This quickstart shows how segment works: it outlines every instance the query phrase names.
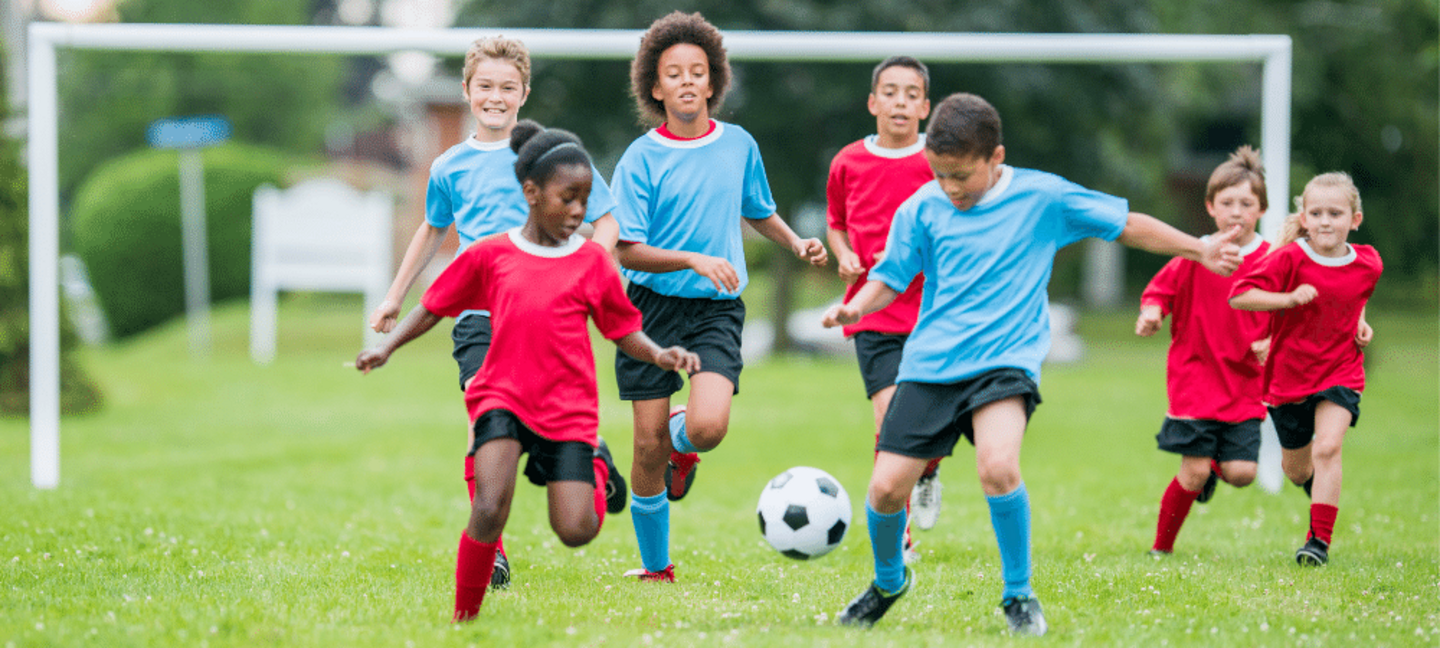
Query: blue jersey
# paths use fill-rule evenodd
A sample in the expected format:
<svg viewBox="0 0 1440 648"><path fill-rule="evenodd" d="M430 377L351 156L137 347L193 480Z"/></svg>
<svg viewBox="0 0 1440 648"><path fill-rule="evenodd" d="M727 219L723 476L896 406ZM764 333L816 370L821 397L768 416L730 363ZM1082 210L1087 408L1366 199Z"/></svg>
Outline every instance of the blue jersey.
<svg viewBox="0 0 1440 648"><path fill-rule="evenodd" d="M510 149L508 140L497 142L481 142L470 137L446 151L432 162L426 194L426 222L441 230L455 223L461 251L478 239L522 225L527 221L529 208L515 173L514 164L518 156ZM591 222L615 209L614 199L601 174L595 171L587 205L586 222Z"/></svg>
<svg viewBox="0 0 1440 648"><path fill-rule="evenodd" d="M1089 236L1113 240L1123 232L1128 218L1128 201L1088 189L1049 173L1003 166L1000 179L973 208L961 213L934 180L924 185L897 210L887 242L887 254L869 276L902 293L919 272L925 277L918 323L905 346L896 382L955 383L997 368L1020 368L1038 383L1041 363L1050 347L1047 288L1057 250Z"/></svg>
<svg viewBox="0 0 1440 648"><path fill-rule="evenodd" d="M619 227L619 240L663 249L692 252L727 259L739 275L739 287L734 293L718 291L710 280L689 269L657 274L624 269L623 274L631 281L664 295L689 298L735 299L748 283L739 218L764 219L774 214L776 208L756 142L750 134L737 125L716 121L713 132L694 140L673 140L652 130L634 141L619 160L612 180L617 205L615 214Z"/></svg>

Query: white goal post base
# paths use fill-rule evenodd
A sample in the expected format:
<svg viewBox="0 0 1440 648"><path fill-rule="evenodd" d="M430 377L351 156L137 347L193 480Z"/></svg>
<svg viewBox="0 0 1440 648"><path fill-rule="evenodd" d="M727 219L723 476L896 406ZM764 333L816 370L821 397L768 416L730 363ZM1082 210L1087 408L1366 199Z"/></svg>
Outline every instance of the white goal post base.
<svg viewBox="0 0 1440 648"><path fill-rule="evenodd" d="M576 59L630 59L636 52L642 30L457 29L417 30L362 27L129 24L68 24L37 22L30 25L28 48L28 96L30 403L32 484L39 489L54 489L59 485L59 287L58 106L56 52L59 48L138 51L337 54L366 55L411 50L461 56L475 39L498 33L523 40L534 56ZM1271 238L1285 216L1289 183L1292 43L1286 35L1002 34L861 32L770 32L725 31L726 51L735 60L855 62L879 60L901 51L930 62L1057 62L1084 63L1159 62L1257 62L1263 64L1261 150L1267 173L1269 210L1262 222L1262 233Z"/></svg>

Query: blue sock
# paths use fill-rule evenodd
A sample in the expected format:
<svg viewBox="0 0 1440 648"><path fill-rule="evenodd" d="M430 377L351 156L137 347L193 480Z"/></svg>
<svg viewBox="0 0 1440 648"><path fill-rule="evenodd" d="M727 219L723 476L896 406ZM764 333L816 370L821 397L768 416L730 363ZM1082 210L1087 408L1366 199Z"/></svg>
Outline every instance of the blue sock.
<svg viewBox="0 0 1440 648"><path fill-rule="evenodd" d="M686 425L686 412L682 411L669 418L669 427L672 446L675 451L682 453L695 453L700 451L689 441Z"/></svg>
<svg viewBox="0 0 1440 648"><path fill-rule="evenodd" d="M1002 573L1005 584L1002 599L1017 596L1034 596L1030 585L1031 569L1031 538L1030 509L1027 492L1023 483L1013 491L1003 495L987 497L1002 563Z"/></svg>
<svg viewBox="0 0 1440 648"><path fill-rule="evenodd" d="M876 512L871 506L867 497L866 506L867 523L874 556L876 578L874 583L881 589L891 593L901 590L905 583L905 567L903 559L903 540L906 523L906 512L903 508L898 512L887 515Z"/></svg>
<svg viewBox="0 0 1440 648"><path fill-rule="evenodd" d="M669 503L664 492L648 497L639 496L631 492L632 501L631 505L632 519L644 568L651 572L660 572L671 564L668 552L669 522Z"/></svg>

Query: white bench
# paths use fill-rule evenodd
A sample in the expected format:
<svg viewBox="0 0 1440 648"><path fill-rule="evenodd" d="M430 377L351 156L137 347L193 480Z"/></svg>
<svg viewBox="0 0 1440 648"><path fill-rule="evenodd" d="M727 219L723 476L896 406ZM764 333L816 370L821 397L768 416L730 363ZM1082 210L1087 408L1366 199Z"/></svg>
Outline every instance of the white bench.
<svg viewBox="0 0 1440 648"><path fill-rule="evenodd" d="M365 320L383 299L391 281L393 196L381 191L363 193L333 178L307 181L285 190L262 184L253 195L253 222L251 299L251 357L258 364L268 364L275 356L277 295L281 290L364 293L366 310L360 319L366 347L377 343L382 337L365 326Z"/></svg>

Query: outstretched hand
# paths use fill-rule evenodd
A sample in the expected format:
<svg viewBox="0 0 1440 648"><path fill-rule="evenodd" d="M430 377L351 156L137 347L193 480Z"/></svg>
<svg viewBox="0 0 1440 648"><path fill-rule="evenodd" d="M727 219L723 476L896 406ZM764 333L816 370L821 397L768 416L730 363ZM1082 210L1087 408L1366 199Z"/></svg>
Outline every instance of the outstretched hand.
<svg viewBox="0 0 1440 648"><path fill-rule="evenodd" d="M697 354L678 346L661 349L656 355L655 364L666 371L680 371L688 375L692 375L700 370L700 360Z"/></svg>
<svg viewBox="0 0 1440 648"><path fill-rule="evenodd" d="M733 266L726 259L700 254L695 254L691 257L689 265L693 271L711 281L719 292L733 293L739 289L739 277Z"/></svg>
<svg viewBox="0 0 1440 648"><path fill-rule="evenodd" d="M1240 248L1235 242L1242 232L1241 225L1235 225L1225 232L1209 237L1206 241L1200 262L1209 270L1222 276L1230 276L1238 267L1241 261Z"/></svg>
<svg viewBox="0 0 1440 648"><path fill-rule="evenodd" d="M793 250L797 257L803 260L808 260L813 266L825 266L828 262L828 254L824 246L818 238L808 238L799 241Z"/></svg>
<svg viewBox="0 0 1440 648"><path fill-rule="evenodd" d="M362 351L357 357L355 363L355 368L364 374L368 374L371 370L383 366L388 360L390 354L379 347Z"/></svg>
<svg viewBox="0 0 1440 648"><path fill-rule="evenodd" d="M401 306L399 303L386 299L379 305L369 319L369 325L372 330L382 333L388 333L393 329L397 322Z"/></svg>
<svg viewBox="0 0 1440 648"><path fill-rule="evenodd" d="M846 252L842 251L837 254L838 275L847 285L855 283L864 273L865 269L859 256L852 252Z"/></svg>
<svg viewBox="0 0 1440 648"><path fill-rule="evenodd" d="M1159 305L1148 304L1142 306L1136 323L1135 332L1138 336L1147 337L1152 335L1160 329L1163 318L1162 310Z"/></svg>

